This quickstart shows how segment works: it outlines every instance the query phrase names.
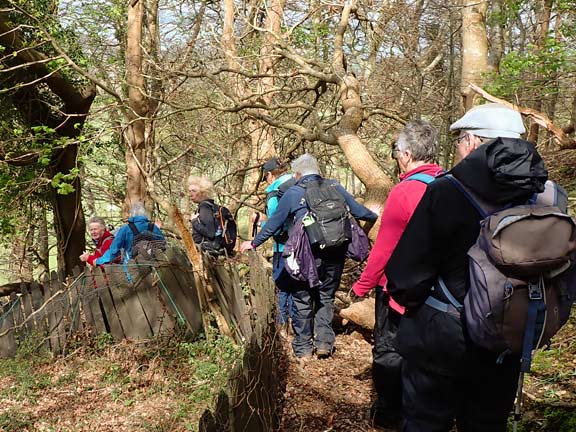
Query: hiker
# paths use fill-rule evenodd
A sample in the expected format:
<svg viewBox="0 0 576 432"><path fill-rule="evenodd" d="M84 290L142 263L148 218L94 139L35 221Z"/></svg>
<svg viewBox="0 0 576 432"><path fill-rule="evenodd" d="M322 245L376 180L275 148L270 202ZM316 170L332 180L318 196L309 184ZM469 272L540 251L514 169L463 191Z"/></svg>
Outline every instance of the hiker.
<svg viewBox="0 0 576 432"><path fill-rule="evenodd" d="M317 268L320 279L319 285L312 288L306 282L291 280L291 289L293 304L293 316L292 326L294 334L292 345L294 354L303 361L311 359L315 349L318 358L327 358L333 354L335 336L332 326L335 293L340 284L349 238L342 232L333 232L330 238L323 238L326 244L338 237L348 240L339 245L329 246L315 244L309 236L314 260L319 263ZM292 170L297 183L287 190L279 202L275 212L255 238L251 241L244 241L241 246L241 252L255 248L271 237L287 222L291 235L296 223L302 224L305 216L309 219L311 211L310 205L315 204L315 200L310 201L315 194L327 194L333 196L332 202L340 201L339 208L334 209L342 212L346 217L342 222L348 221L348 209L352 216L360 220L374 221L378 218L375 213L357 202L340 184L333 180L323 179L320 175L317 161L311 154L304 154L292 162ZM317 213L317 217L323 216ZM285 267L282 271L287 272Z"/></svg>
<svg viewBox="0 0 576 432"><path fill-rule="evenodd" d="M199 246L201 250L212 256L233 255L236 241L237 233L236 224L230 212L226 207L217 205L212 198L214 191L214 185L208 178L191 175L188 179L188 188L191 200L198 205L196 213L191 220L192 224L192 236L195 243Z"/></svg>
<svg viewBox="0 0 576 432"><path fill-rule="evenodd" d="M438 147L437 140L437 131L427 121L417 120L408 123L399 135L393 150L393 156L396 160L400 171L400 183L393 187L388 196L381 217L381 223L376 240L370 254L364 271L352 288L357 296L364 297L375 287L375 316L372 376L377 396L370 410L370 418L375 425L382 427L396 427L400 421L402 396L401 385L401 356L396 352L394 339L401 316L405 309L391 299L386 289L386 278L384 271L389 258L411 217L427 186L442 170L434 161Z"/></svg>
<svg viewBox="0 0 576 432"><path fill-rule="evenodd" d="M284 261L281 256L284 250L284 245L288 239L288 231L285 223L273 236L273 263L272 272L277 290L276 294L276 298L278 310L277 317L277 323L280 328L280 335L286 337L288 333L289 318L292 316L292 301L290 292L291 278L287 273L282 271L284 267ZM263 165L264 176L269 185L265 188L266 195L266 215L268 219L273 215L277 208L279 200L288 189L295 184L296 180L291 174L287 173L287 166L280 162L278 158L273 157Z"/></svg>
<svg viewBox="0 0 576 432"><path fill-rule="evenodd" d="M79 257L81 261L85 262L91 266L95 266L96 259L102 256L110 247L113 241L114 237L108 229L106 224L103 218L94 216L89 219L88 226L89 233L95 246L95 249L93 253L85 252Z"/></svg>
<svg viewBox="0 0 576 432"><path fill-rule="evenodd" d="M462 190L467 189L480 199L498 208L526 203L534 194L543 192L547 176L544 164L534 145L519 138L525 131L520 114L502 105L490 103L473 108L449 127L456 134L456 153L460 162L448 173L457 181L442 175L429 185L389 260L385 270L388 290L393 299L406 308L396 338L398 351L403 357L402 375L404 431L450 431L456 419L459 431L504 432L516 392L520 368L520 357L516 354L502 355L483 348L472 342L464 331L459 310L452 306L452 298L462 304L468 285L468 251L478 238L482 216Z"/></svg>
<svg viewBox="0 0 576 432"><path fill-rule="evenodd" d="M147 212L142 202L135 202L131 207L128 223L119 228L109 249L99 258L95 261L97 265L107 264L113 261L118 257L122 257L122 263L126 264L130 259L141 257L147 261L154 257L154 251L149 249L165 250L166 244L165 238L160 228L148 219ZM138 241L139 234L150 237Z"/></svg>

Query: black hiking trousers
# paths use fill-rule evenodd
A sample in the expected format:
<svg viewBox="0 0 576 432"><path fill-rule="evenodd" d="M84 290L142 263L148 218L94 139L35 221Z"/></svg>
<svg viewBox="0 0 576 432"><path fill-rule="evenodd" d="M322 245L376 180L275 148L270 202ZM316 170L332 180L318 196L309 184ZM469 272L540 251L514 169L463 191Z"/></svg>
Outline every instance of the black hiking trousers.
<svg viewBox="0 0 576 432"><path fill-rule="evenodd" d="M375 318L373 355L372 376L378 400L373 407L377 407L375 414L381 416L392 419L401 415L402 396L401 373L402 357L396 352L395 339L401 315L389 307L389 295L381 286L377 286L375 300Z"/></svg>
<svg viewBox="0 0 576 432"><path fill-rule="evenodd" d="M460 432L507 432L507 420L513 406L519 377L520 363L517 357L506 357L502 365L472 355L467 363L466 372L458 376L448 376L436 374L404 360L402 368L403 402L404 424L402 432L446 432L451 431L455 420Z"/></svg>

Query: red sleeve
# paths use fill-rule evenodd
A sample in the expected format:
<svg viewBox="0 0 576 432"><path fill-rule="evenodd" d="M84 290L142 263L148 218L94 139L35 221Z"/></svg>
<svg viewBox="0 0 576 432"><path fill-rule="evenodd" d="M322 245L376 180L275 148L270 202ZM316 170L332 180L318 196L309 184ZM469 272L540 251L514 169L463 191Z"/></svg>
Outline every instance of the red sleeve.
<svg viewBox="0 0 576 432"><path fill-rule="evenodd" d="M398 185L391 190L382 213L381 223L374 246L370 254L365 268L359 280L354 284L353 289L357 295L364 296L372 289L378 285L386 287L386 279L384 271L389 259L426 188L426 184L416 181L409 181Z"/></svg>
<svg viewBox="0 0 576 432"><path fill-rule="evenodd" d="M94 253L90 255L87 259L87 262L94 267L96 259L102 256L110 247L114 238L113 236L110 236L105 239L100 247L96 249Z"/></svg>

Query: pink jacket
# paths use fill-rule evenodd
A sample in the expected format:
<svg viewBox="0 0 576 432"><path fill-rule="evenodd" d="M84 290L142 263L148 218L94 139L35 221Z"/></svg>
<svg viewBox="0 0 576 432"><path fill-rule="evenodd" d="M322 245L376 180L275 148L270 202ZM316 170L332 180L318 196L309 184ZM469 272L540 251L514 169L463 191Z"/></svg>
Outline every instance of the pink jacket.
<svg viewBox="0 0 576 432"><path fill-rule="evenodd" d="M386 289L387 280L384 272L386 265L414 211L421 199L426 189L426 184L420 181L402 181L415 173L421 173L435 176L443 170L437 164L424 164L399 176L401 182L391 189L386 202L381 217L381 223L374 246L371 251L365 268L359 280L351 287L357 296L363 297L372 289L379 285ZM403 313L405 309L390 298L390 306L398 312Z"/></svg>

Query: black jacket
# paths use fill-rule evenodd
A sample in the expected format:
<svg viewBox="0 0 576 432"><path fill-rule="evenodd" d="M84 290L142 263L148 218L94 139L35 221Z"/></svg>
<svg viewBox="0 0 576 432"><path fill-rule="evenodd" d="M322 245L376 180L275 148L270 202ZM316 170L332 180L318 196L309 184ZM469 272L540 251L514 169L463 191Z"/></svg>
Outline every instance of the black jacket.
<svg viewBox="0 0 576 432"><path fill-rule="evenodd" d="M452 374L462 360L467 347L459 318L435 310L424 304L438 278L442 277L453 295L462 303L467 290L468 270L467 251L475 242L479 232L481 216L460 190L447 177L440 177L430 184L406 228L386 267L387 287L393 298L408 309L398 334L398 350L406 358L438 372ZM532 144L518 139L498 138L481 146L450 171L459 181L481 198L497 207L525 202L536 193L542 192L547 178L547 172L541 158ZM443 301L442 297L435 291L434 296Z"/></svg>

